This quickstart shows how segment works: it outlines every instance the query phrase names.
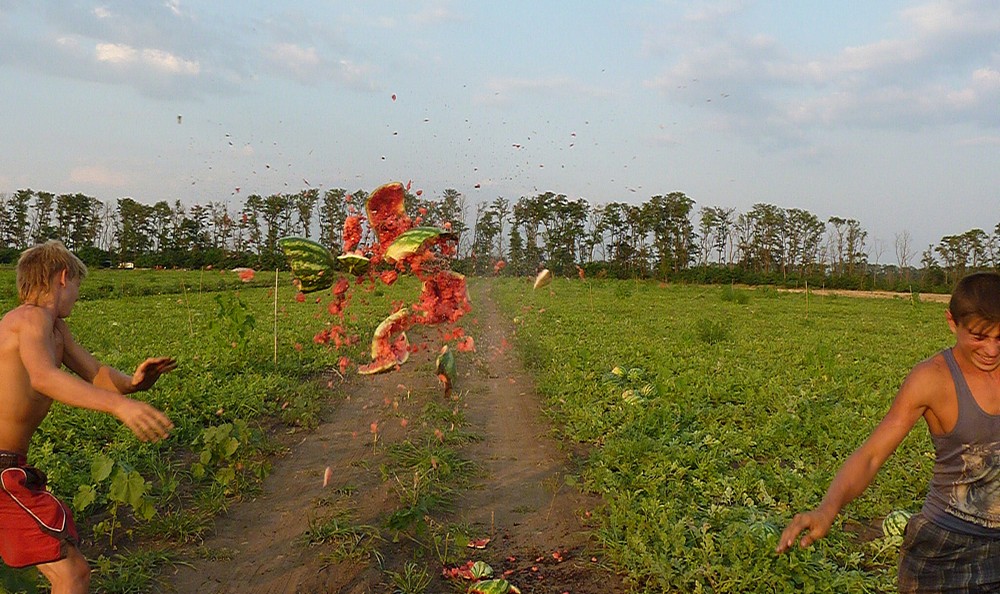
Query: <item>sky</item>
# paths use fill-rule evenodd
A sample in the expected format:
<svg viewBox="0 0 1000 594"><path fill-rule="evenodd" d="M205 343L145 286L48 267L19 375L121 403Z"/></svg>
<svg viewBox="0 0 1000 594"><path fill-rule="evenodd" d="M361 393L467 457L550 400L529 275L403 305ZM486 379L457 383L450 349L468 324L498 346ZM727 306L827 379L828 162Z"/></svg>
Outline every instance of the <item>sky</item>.
<svg viewBox="0 0 1000 594"><path fill-rule="evenodd" d="M292 193L306 188L368 190L390 181L409 182L430 199L453 187L471 204L550 191L597 205L613 202L641 203L656 195L682 191L700 207L723 207L746 213L757 202L860 221L874 262L896 263L894 241L905 233L918 252L946 236L980 228L990 233L1000 221L1000 4L992 0L948 0L837 2L810 0L626 1L394 1L118 0L106 2L0 0L0 193L26 188L59 193L84 193L111 204L126 196L143 203L241 204L248 194Z"/></svg>

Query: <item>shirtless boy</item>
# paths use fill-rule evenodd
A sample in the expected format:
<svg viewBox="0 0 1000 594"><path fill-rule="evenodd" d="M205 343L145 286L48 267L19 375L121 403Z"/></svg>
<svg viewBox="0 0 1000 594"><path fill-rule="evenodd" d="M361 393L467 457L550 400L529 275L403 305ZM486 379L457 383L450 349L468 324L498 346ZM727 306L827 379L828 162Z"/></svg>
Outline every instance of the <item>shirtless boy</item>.
<svg viewBox="0 0 1000 594"><path fill-rule="evenodd" d="M936 459L928 493L921 512L910 517L900 552L898 587L900 593L925 592L971 593L1000 591L1000 274L980 272L961 279L954 291L945 317L955 338L955 345L916 365L905 380L889 410L872 434L841 466L818 508L796 515L780 537L777 552L786 552L797 543L804 548L826 535L839 511L867 488L877 471L921 418L926 422L934 445Z"/></svg>
<svg viewBox="0 0 1000 594"><path fill-rule="evenodd" d="M54 401L112 414L130 428L140 440L153 442L168 437L172 424L164 414L148 404L124 396L151 387L161 375L177 367L173 358L148 358L130 377L97 361L93 355L74 341L65 322L79 295L80 284L87 271L85 265L60 242L50 241L25 250L17 265L17 282L20 305L0 318L0 556L11 567L35 566L51 582L53 594L83 593L89 590L90 571L86 560L77 547L78 539L69 508L47 492L45 474L27 464L30 440Z"/></svg>

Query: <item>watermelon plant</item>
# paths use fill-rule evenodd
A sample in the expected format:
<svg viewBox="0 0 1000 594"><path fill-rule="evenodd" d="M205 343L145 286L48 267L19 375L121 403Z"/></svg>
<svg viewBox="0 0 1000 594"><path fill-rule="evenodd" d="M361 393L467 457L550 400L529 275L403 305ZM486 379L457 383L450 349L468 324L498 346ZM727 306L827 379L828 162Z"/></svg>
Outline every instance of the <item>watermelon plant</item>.
<svg viewBox="0 0 1000 594"><path fill-rule="evenodd" d="M515 344L533 372L563 439L591 446L581 473L583 487L601 496L607 505L598 512L599 536L614 561L644 590L690 592L856 592L893 590L897 549L880 538L882 517L920 503L933 463L927 432L913 431L883 468L868 491L844 510L828 537L808 549L781 556L774 554L777 533L797 511L815 507L840 464L866 437L885 412L911 365L951 343L941 305L900 300L824 298L747 289L748 299L706 301L704 288L591 279L586 282L556 278L549 293L532 291L530 282L511 279L490 280L493 292L517 328ZM656 379L657 394L631 405L623 399L623 385L631 367L645 370ZM694 320L710 318L726 321L726 340L704 340Z"/></svg>

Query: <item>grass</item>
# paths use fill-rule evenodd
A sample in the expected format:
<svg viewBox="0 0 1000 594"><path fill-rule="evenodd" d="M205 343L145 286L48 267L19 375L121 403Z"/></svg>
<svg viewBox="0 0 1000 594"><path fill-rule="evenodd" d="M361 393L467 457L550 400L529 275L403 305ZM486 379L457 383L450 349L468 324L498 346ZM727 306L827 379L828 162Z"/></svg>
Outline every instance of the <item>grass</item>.
<svg viewBox="0 0 1000 594"><path fill-rule="evenodd" d="M859 540L844 524L876 527L880 519L894 509L917 510L930 475L932 448L925 429L918 426L880 472L873 487L846 509L827 538L810 549L776 558L772 532L750 528L759 525L784 526L794 513L817 505L839 464L864 440L887 409L900 383L914 364L953 342L944 323L944 305L897 300L833 299L769 291L746 291L754 298L726 297L704 287L593 280L582 282L557 279L543 295L515 278L489 281L508 318L517 320L516 346L535 376L561 438L594 446L582 474L585 488L605 498L599 535L614 562L646 589L661 591L885 591L895 580L895 552ZM622 399L622 389L604 380L614 366L647 370L658 395L630 403Z"/></svg>

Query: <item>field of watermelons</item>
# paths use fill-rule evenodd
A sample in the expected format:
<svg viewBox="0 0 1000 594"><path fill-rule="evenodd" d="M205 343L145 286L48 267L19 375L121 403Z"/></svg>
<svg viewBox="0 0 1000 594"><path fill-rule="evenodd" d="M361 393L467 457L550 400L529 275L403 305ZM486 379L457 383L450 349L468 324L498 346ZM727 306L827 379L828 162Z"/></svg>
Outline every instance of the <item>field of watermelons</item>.
<svg viewBox="0 0 1000 594"><path fill-rule="evenodd" d="M893 592L898 539L883 537L881 520L893 510L918 510L931 469L930 443L922 423L880 473L870 490L845 510L828 538L808 550L775 556L776 534L795 512L817 504L840 463L875 426L912 364L950 343L942 304L907 299L879 300L783 293L770 289L658 284L654 282L560 279L534 292L528 279L472 279L476 293L496 300L513 330L514 346L534 377L554 431L567 448L586 452L575 486L603 497L604 505L593 512L597 538L613 568L640 592ZM288 277L260 274L248 286L230 272L96 271L87 278L69 324L78 340L105 362L129 372L147 355L177 356L181 366L148 393L148 400L168 413L177 427L171 439L155 445L140 444L113 418L57 405L33 440L31 461L48 473L53 490L72 505L86 536L101 547L91 550L95 591L149 592L157 573L170 563L169 547L133 549L128 542L191 543L211 530L213 516L255 489L268 470L272 445L267 436L277 428L309 430L335 395L317 378L330 373L340 355L310 341L329 319L313 302L298 303ZM395 285L360 294L348 321L362 333L379 323L392 301L415 288L404 278ZM28 583L32 576L4 571L7 584ZM13 272L0 270L0 287L13 287ZM357 361L365 347L362 340L345 353ZM5 309L13 305L13 294L0 293Z"/></svg>

